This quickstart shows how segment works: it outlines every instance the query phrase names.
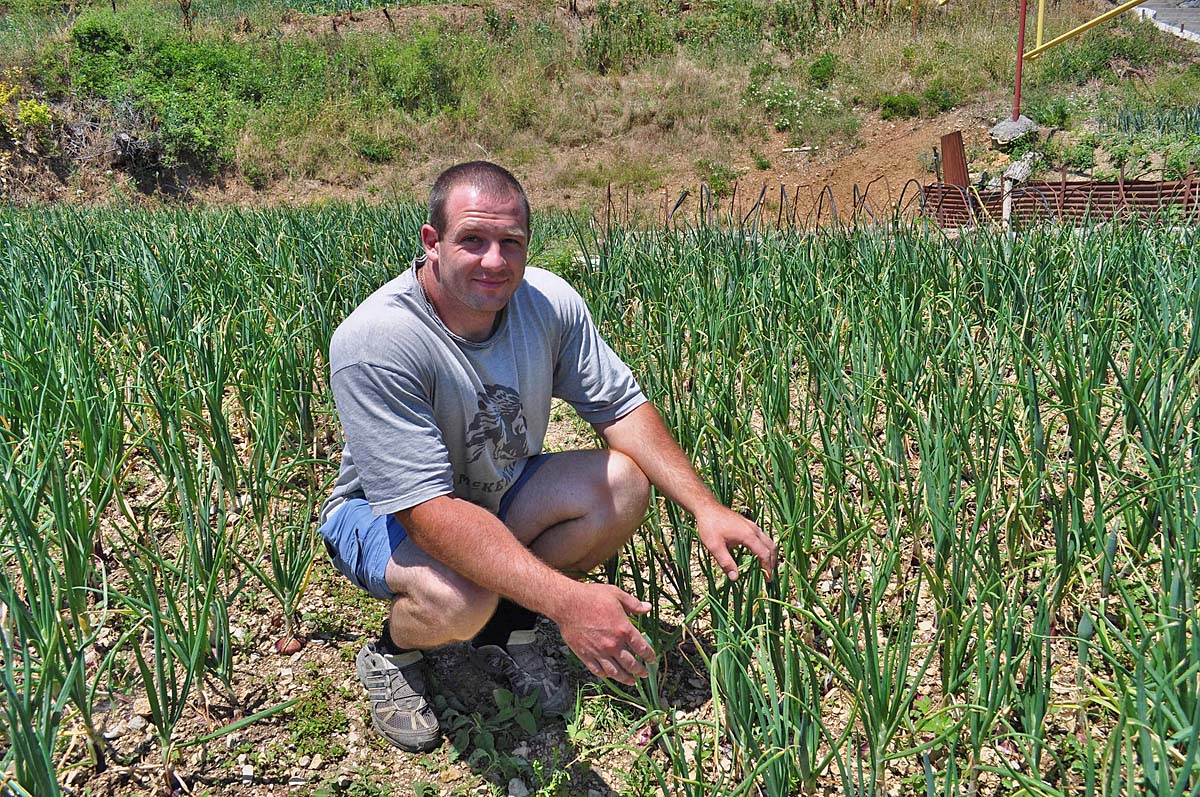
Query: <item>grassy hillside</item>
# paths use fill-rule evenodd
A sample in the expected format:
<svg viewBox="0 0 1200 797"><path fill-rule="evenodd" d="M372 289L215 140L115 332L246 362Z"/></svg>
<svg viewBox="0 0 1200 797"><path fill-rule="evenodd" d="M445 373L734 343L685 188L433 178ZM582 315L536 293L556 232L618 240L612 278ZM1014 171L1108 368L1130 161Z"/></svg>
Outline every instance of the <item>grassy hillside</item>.
<svg viewBox="0 0 1200 797"><path fill-rule="evenodd" d="M136 191L169 194L215 183L252 193L303 179L340 186L352 193L408 194L441 165L466 157L490 156L557 189L594 189L610 183L650 192L669 179L701 178L719 190L748 170L766 170L783 145L851 148L864 122L936 115L966 105L997 117L1006 112L1014 63L1015 12L977 0L921 4L914 36L910 6L863 0L573 0L568 8L548 3L366 7L358 0L300 0L288 3L130 0L64 6L42 0L16 0L0 7L0 179L7 199L104 198ZM1149 26L1121 19L1050 53L1028 69L1025 113L1062 133L1036 143L1048 168L1184 171L1198 153L1195 123L1186 135L1154 114L1194 110L1200 87L1196 48L1161 35ZM1051 34L1098 13L1094 3L1068 0L1050 10Z"/></svg>

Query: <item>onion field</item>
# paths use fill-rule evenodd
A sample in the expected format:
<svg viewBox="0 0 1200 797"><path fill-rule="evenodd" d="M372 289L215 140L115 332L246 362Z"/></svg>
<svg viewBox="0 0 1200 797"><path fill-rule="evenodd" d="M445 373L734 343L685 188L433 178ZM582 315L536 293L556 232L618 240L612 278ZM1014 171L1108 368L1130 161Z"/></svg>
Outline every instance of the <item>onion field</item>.
<svg viewBox="0 0 1200 797"><path fill-rule="evenodd" d="M556 762L565 774L583 765L625 773L606 781L612 795L1200 795L1200 741L1200 248L1192 230L1127 226L972 233L953 238L917 225L749 237L732 230L598 231L568 216L535 216L531 263L558 270L582 292L611 344L627 360L718 497L753 518L780 542L780 569L770 583L747 560L734 584L712 570L681 509L657 500L635 542L600 574L656 606L640 627L660 652L660 665L634 689L596 683L580 670L581 706L563 731L574 740L587 712L619 708L624 724ZM197 756L229 777L206 782L213 793L313 793L242 784L224 736L281 733L304 699L260 678L262 641L234 633L249 601L269 602L281 657L323 630L304 614L327 564L312 522L335 474L340 440L328 384L326 352L333 329L363 297L409 264L424 208L352 206L296 211L0 211L0 572L1 794L111 793L102 771L122 766L156 773L124 791L177 791L197 778ZM126 700L148 705L147 743L115 747L106 730ZM497 750L470 750L436 766L474 765L482 788L505 794ZM589 794L580 781L545 777L539 794ZM387 794L490 793L389 783ZM702 700L680 700L684 663Z"/></svg>

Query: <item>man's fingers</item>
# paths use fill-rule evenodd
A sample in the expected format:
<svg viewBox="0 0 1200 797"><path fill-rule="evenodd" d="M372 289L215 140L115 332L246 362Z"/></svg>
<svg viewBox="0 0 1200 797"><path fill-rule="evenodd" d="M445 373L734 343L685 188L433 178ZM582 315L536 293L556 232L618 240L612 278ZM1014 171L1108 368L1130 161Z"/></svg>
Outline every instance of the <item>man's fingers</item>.
<svg viewBox="0 0 1200 797"><path fill-rule="evenodd" d="M620 600L624 609L628 614L641 615L648 614L652 608L648 602L642 601L624 591L620 591Z"/></svg>
<svg viewBox="0 0 1200 797"><path fill-rule="evenodd" d="M645 677L649 674L647 668L629 651L623 651L617 655L617 664L622 668L624 672L635 678Z"/></svg>
<svg viewBox="0 0 1200 797"><path fill-rule="evenodd" d="M759 560L765 571L766 578L770 579L775 568L776 562L776 544L760 530L749 536L744 544Z"/></svg>
<svg viewBox="0 0 1200 797"><path fill-rule="evenodd" d="M735 563L727 548L723 547L717 547L712 551L712 555L718 566L725 574L729 580L736 580L738 577L738 571Z"/></svg>
<svg viewBox="0 0 1200 797"><path fill-rule="evenodd" d="M598 662L600 670L597 674L603 677L609 678L614 680L623 681L622 677L623 673L619 665L611 659L600 659Z"/></svg>
<svg viewBox="0 0 1200 797"><path fill-rule="evenodd" d="M657 661L656 653L648 641L639 633L635 634L629 645L629 649L634 656L647 663L652 663Z"/></svg>

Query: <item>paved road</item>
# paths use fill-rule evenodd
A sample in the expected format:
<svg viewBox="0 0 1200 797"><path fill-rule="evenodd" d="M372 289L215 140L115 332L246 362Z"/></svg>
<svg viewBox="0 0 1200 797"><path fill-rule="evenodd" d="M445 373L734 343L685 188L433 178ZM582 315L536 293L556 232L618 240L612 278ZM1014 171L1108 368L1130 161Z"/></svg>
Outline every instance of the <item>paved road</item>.
<svg viewBox="0 0 1200 797"><path fill-rule="evenodd" d="M1200 0L1149 0L1135 10L1141 16L1149 16L1158 27L1170 33L1200 44Z"/></svg>

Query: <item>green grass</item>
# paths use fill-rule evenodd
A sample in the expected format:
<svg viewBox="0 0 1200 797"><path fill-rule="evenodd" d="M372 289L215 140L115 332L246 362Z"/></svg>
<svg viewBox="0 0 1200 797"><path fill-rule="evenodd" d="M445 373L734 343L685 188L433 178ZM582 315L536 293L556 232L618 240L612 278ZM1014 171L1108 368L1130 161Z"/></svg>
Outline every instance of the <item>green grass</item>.
<svg viewBox="0 0 1200 797"><path fill-rule="evenodd" d="M1162 793L1197 788L1200 647L1193 573L1200 542L1196 517L1200 253L1190 229L1122 226L944 237L919 227L796 235L698 229L646 237L609 229L602 242L569 217L534 216L535 256L564 268L720 499L753 517L781 543L781 567L770 584L749 560L733 585L710 570L680 509L655 500L647 524L606 575L657 606L641 627L666 658L685 639L702 694L676 713L683 673L662 669L636 690L585 685L582 714L560 731L588 762L620 765L625 789L701 796L802 793L810 789L877 794L926 782L927 773L942 793L1079 793L1095 782L1115 793L1150 783ZM6 520L0 590L8 606L0 682L13 749L0 759L26 789L51 795L87 747L63 745L64 714L85 722L108 691L154 696L155 738L130 764L183 768L202 731L183 721L198 704L197 683L231 706L248 679L271 702L274 685L257 664L226 655L246 590L267 591L229 552L268 552L253 531L280 532L305 508L296 495L324 495L335 452L312 453L334 422L323 351L338 320L412 256L419 206L263 212L0 211L8 243L0 255L0 508ZM263 768L286 766L282 744L331 760L344 753L348 695L337 685L351 670L354 645L343 645L340 674L301 667L298 677L311 687L264 749ZM528 735L528 718L501 699L495 709L453 717L456 754L490 776L518 774L553 790L565 780L522 768L507 742ZM384 611L328 576L307 585L342 612L344 632L372 631ZM103 668L74 667L108 630ZM165 491L134 506L118 488ZM305 625L333 628L337 617L309 612ZM90 556L100 533L107 565ZM244 520L223 522L236 504Z"/></svg>

